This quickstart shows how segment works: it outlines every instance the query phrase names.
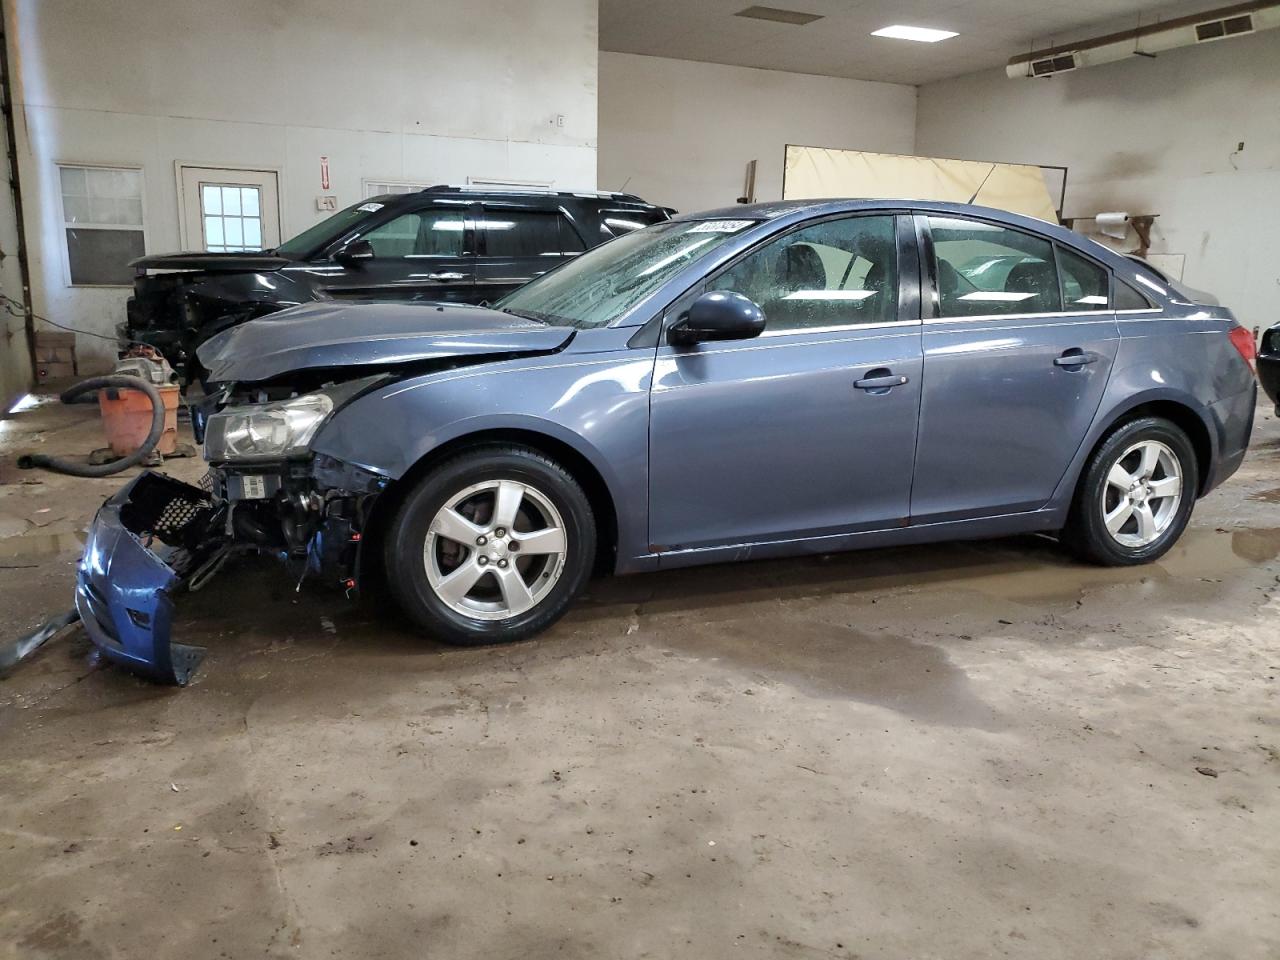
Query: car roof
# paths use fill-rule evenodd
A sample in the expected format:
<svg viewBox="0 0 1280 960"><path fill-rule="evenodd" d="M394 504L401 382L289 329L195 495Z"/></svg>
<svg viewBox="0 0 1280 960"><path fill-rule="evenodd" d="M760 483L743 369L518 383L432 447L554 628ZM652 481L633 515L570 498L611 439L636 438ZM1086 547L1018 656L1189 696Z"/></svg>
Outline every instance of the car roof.
<svg viewBox="0 0 1280 960"><path fill-rule="evenodd" d="M528 188L497 189L470 185L458 185L438 184L413 193L388 195L376 198L378 202L401 201L433 196L470 199L480 201L487 199L516 200L534 200L541 199L583 202L607 206L611 205L636 206L649 209L662 209L657 206L635 195L610 191L587 191L555 190L532 187Z"/></svg>
<svg viewBox="0 0 1280 960"><path fill-rule="evenodd" d="M733 205L700 212L683 214L674 218L678 220L735 218L740 219L773 219L788 215L819 216L830 213L853 212L860 210L907 209L972 216L1035 225L1040 228L1057 225L1046 221L999 209L957 202L900 198L873 199L865 198L823 198L819 199L785 200Z"/></svg>

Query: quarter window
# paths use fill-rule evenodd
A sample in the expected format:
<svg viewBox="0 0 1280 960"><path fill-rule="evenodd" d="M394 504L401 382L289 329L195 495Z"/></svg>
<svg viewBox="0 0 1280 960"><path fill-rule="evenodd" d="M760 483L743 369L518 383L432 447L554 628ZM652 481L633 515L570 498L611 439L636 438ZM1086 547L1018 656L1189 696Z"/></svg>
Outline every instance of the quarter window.
<svg viewBox="0 0 1280 960"><path fill-rule="evenodd" d="M133 278L128 264L145 253L142 205L142 171L130 168L59 166L65 238L71 285L131 285Z"/></svg>
<svg viewBox="0 0 1280 960"><path fill-rule="evenodd" d="M936 260L936 272L941 318L1055 312L1063 310L1051 242L1039 237L991 224L954 218L928 217Z"/></svg>
<svg viewBox="0 0 1280 960"><path fill-rule="evenodd" d="M769 331L805 329L897 320L897 277L895 223L894 216L866 216L827 221L785 234L743 258L710 283L706 289L739 292L756 303L764 310Z"/></svg>
<svg viewBox="0 0 1280 960"><path fill-rule="evenodd" d="M1152 305L1146 296L1125 281L1117 278L1115 298L1115 309L1119 311L1126 310L1138 310L1151 309Z"/></svg>
<svg viewBox="0 0 1280 960"><path fill-rule="evenodd" d="M486 255L492 257L557 257L579 253L585 249L583 242L569 221L561 213L550 211L487 209L477 225L484 239Z"/></svg>
<svg viewBox="0 0 1280 960"><path fill-rule="evenodd" d="M370 230L363 237L373 248L375 257L381 259L394 259L412 257L451 257L462 256L464 252L464 217L458 210L427 209L404 214Z"/></svg>
<svg viewBox="0 0 1280 960"><path fill-rule="evenodd" d="M1058 263L1061 271L1064 305L1067 312L1108 310L1109 300L1108 292L1109 276L1106 270L1065 248L1058 246Z"/></svg>

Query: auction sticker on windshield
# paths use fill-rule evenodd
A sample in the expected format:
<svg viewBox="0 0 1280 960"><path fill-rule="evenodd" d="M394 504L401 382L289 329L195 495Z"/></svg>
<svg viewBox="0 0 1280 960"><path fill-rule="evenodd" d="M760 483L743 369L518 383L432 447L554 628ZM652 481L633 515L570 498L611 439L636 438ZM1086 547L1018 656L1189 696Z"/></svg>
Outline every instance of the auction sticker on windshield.
<svg viewBox="0 0 1280 960"><path fill-rule="evenodd" d="M699 223L688 231L688 233L733 233L752 225L756 221L748 220L712 220Z"/></svg>

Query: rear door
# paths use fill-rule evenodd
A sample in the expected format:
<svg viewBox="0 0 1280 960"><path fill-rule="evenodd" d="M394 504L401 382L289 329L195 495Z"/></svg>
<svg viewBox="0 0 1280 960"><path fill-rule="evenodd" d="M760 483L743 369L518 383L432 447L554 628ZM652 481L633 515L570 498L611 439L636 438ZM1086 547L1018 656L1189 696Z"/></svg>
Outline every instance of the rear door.
<svg viewBox="0 0 1280 960"><path fill-rule="evenodd" d="M465 205L430 204L398 214L375 224L348 241L366 240L375 253L371 259L344 261L336 253L315 271L319 286L332 296L344 298L476 302L475 243L470 214Z"/></svg>
<svg viewBox="0 0 1280 960"><path fill-rule="evenodd" d="M1109 301L1110 271L1071 249L1034 234L975 219L928 215L916 217L930 292L925 298L923 329L924 371L918 449L911 504L912 523L994 515L1036 509L1048 501L1079 447L1098 409L1118 348L1118 329Z"/></svg>
<svg viewBox="0 0 1280 960"><path fill-rule="evenodd" d="M509 201L485 201L475 222L478 248L477 277L480 298L488 302L496 300L586 249L584 239L576 225L558 205L532 198Z"/></svg>

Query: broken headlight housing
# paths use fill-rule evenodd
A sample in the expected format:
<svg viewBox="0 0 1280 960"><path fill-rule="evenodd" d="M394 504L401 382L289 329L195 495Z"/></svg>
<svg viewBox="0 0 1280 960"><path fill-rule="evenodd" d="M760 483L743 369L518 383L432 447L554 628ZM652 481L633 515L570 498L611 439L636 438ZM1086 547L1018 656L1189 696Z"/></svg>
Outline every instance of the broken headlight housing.
<svg viewBox="0 0 1280 960"><path fill-rule="evenodd" d="M334 399L327 392L305 394L282 401L227 407L209 417L205 433L205 459L211 462L244 462L287 459L306 454L315 433L334 408Z"/></svg>

